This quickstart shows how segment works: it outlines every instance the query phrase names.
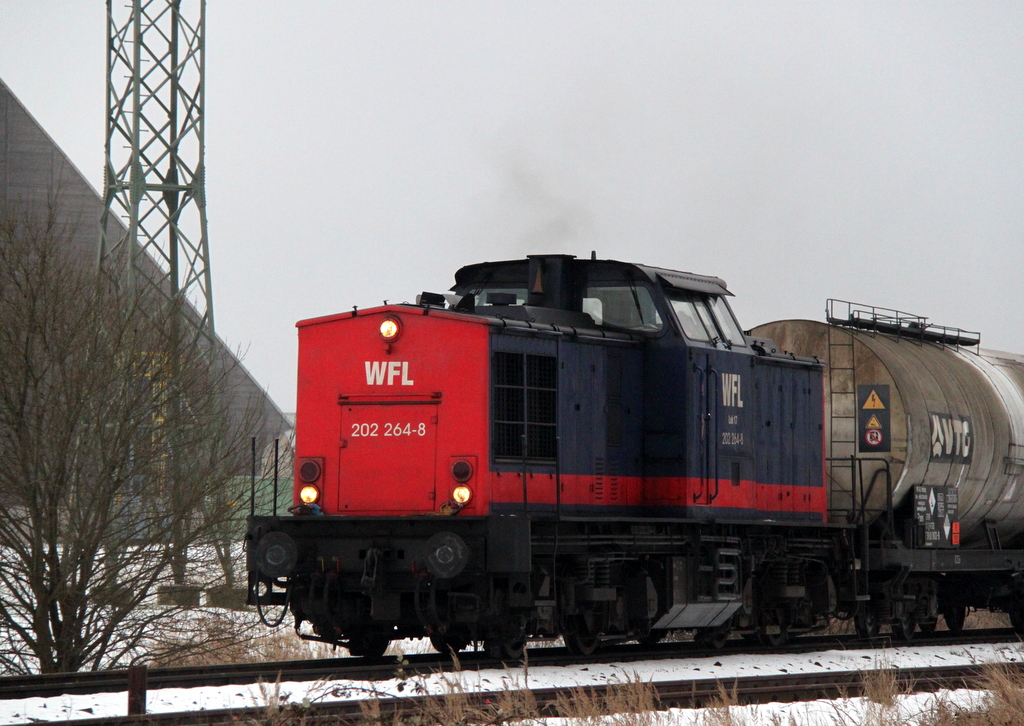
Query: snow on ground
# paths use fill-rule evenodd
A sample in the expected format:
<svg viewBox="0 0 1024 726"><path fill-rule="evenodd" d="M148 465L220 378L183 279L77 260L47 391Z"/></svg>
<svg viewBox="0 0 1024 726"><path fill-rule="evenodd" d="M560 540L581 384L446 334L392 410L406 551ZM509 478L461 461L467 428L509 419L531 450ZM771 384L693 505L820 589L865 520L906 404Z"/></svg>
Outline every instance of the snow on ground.
<svg viewBox="0 0 1024 726"><path fill-rule="evenodd" d="M948 646L899 646L882 652L831 650L805 654L722 655L715 657L677 659L565 667L542 666L503 670L493 669L396 678L386 681L289 682L263 685L151 690L147 695L148 712L168 712L266 705L276 700L295 702L408 695L418 693L444 693L453 689L499 691L507 688L584 686L631 680L653 681L714 678L727 682L732 678L762 674L868 670L879 667L923 667L1024 661L1024 645L1013 643ZM120 693L0 700L0 724L9 724L126 715L127 692ZM794 704L777 704L743 708L750 723L776 723L771 714L780 714L786 724L792 714L799 724L836 723L837 708L852 716L846 722L857 723L864 720L853 715L866 713L863 698ZM705 716L703 710L676 710L658 717L665 724L696 724ZM934 703L935 695L922 694L901 699L901 708L922 710ZM943 696L963 705L981 698L976 692L958 691Z"/></svg>
<svg viewBox="0 0 1024 726"><path fill-rule="evenodd" d="M790 703L773 703L749 706L731 706L726 718L724 710L717 715L713 709L672 709L666 712L653 714L647 726L717 726L727 724L738 726L787 726L792 723L801 726L841 726L877 723L912 724L921 715L934 710L941 704L966 710L983 708L984 693L980 691L958 690L933 693L916 694L898 698L890 709L860 698L856 698ZM544 719L545 726L579 726L569 719Z"/></svg>

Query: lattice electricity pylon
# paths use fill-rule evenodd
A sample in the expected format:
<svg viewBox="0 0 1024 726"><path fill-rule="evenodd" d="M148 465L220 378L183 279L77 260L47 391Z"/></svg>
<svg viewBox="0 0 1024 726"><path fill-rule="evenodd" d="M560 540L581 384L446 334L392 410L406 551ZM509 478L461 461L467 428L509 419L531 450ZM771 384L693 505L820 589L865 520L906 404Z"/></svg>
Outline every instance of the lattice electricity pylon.
<svg viewBox="0 0 1024 726"><path fill-rule="evenodd" d="M196 324L197 333L213 337L213 310L204 182L204 46L205 0L108 0L108 65L105 194L106 205L100 227L99 264L112 270L120 268L131 284L151 284ZM125 235L110 217L119 217L127 230Z"/></svg>

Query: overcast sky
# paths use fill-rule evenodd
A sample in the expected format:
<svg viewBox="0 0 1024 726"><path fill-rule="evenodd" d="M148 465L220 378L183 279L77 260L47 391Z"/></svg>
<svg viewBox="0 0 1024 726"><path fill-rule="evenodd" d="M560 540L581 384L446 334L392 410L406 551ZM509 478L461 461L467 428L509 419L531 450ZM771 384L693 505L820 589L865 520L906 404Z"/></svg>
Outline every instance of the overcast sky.
<svg viewBox="0 0 1024 726"><path fill-rule="evenodd" d="M285 411L295 410L295 320L446 289L462 264L554 252L628 260L724 277L736 295L732 303L744 327L791 316L822 320L825 298L834 297L907 310L946 325L981 331L985 346L1024 353L1024 2L736 3L712 2L275 2L210 0L207 10L207 193L216 328ZM105 92L105 3L100 0L0 0L0 75L96 188L102 184Z"/></svg>

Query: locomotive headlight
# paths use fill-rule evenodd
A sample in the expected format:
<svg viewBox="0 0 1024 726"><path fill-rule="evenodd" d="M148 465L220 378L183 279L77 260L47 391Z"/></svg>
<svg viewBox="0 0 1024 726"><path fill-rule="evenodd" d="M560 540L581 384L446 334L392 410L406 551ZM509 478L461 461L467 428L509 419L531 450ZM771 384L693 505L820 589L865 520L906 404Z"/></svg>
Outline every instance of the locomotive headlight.
<svg viewBox="0 0 1024 726"><path fill-rule="evenodd" d="M319 492L317 488L313 486L305 486L300 491L299 496L302 501L307 504L312 504L318 500Z"/></svg>
<svg viewBox="0 0 1024 726"><path fill-rule="evenodd" d="M451 467L451 473L454 479L460 483L465 483L472 477L473 469L471 464L465 460L457 460Z"/></svg>
<svg viewBox="0 0 1024 726"><path fill-rule="evenodd" d="M308 484L316 482L320 477L322 467L316 459L308 458L301 461L299 469L299 475L302 481Z"/></svg>
<svg viewBox="0 0 1024 726"><path fill-rule="evenodd" d="M459 486L454 489L452 493L452 499L460 505L464 505L468 503L472 497L472 492L470 488L466 486Z"/></svg>
<svg viewBox="0 0 1024 726"><path fill-rule="evenodd" d="M388 342L394 341L399 335L401 331L401 327L399 321L394 318L387 318L381 322L379 329L380 334L383 339Z"/></svg>

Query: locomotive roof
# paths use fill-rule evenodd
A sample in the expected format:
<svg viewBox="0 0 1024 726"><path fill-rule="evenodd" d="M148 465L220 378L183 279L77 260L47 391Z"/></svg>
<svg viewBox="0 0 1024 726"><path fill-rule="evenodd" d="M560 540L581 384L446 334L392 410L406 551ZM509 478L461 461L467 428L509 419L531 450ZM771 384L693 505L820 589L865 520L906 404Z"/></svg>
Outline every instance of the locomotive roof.
<svg viewBox="0 0 1024 726"><path fill-rule="evenodd" d="M677 271L669 269L652 267L644 265L632 265L646 273L652 281L661 283L672 288L688 290L721 295L733 295L727 288L726 282L722 279L717 277L700 275L693 273Z"/></svg>
<svg viewBox="0 0 1024 726"><path fill-rule="evenodd" d="M573 255L532 255L524 259L509 260L478 263L460 268L455 274L456 286L478 281L485 277L493 282L509 282L527 277L518 270L528 265L530 258L560 258L569 262L578 269L594 267L611 272L617 267L621 270L623 279L635 279L635 274L630 271L638 271L652 282L669 288L686 290L719 295L732 295L723 279L716 277L675 270L613 260L578 259Z"/></svg>

